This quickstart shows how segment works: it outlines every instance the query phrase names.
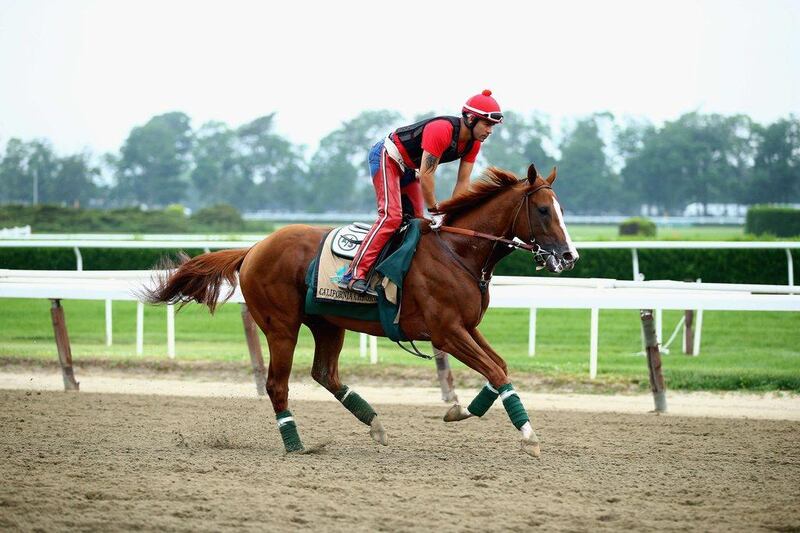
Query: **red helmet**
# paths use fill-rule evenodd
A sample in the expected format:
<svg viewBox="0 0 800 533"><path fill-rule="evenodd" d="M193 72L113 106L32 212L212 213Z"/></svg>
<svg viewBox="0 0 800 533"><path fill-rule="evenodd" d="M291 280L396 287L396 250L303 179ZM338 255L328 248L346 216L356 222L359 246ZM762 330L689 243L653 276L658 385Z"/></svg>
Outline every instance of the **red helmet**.
<svg viewBox="0 0 800 533"><path fill-rule="evenodd" d="M466 115L471 114L494 123L503 123L503 114L497 101L493 98L491 90L485 89L479 94L469 98L462 108L462 114Z"/></svg>

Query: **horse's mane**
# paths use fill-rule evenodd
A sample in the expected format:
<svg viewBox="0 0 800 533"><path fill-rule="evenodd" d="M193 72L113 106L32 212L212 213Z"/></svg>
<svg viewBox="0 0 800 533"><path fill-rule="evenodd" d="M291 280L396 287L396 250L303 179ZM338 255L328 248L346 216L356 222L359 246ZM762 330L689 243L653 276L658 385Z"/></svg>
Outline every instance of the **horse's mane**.
<svg viewBox="0 0 800 533"><path fill-rule="evenodd" d="M512 173L496 167L490 167L484 171L479 179L472 183L467 191L439 204L439 212L447 215L448 220L449 219L493 197L507 188L522 182L519 178Z"/></svg>

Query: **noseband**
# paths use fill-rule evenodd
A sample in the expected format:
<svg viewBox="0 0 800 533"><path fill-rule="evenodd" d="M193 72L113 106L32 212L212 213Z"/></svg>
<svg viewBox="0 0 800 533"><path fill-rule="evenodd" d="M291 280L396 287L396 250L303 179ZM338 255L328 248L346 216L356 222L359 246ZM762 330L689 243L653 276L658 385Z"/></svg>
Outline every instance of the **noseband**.
<svg viewBox="0 0 800 533"><path fill-rule="evenodd" d="M486 291L491 276L487 277L489 262L494 254L497 244L502 244L514 249L521 249L532 253L538 266L543 266L549 256L555 256L554 253L541 247L536 241L533 230L529 204L531 196L542 189L553 189L549 184L542 184L526 192L517 207L511 225L502 235L507 235L513 231L523 204L525 204L528 216L529 236L528 244L517 237L512 239L460 228L448 226L442 226L434 231L445 249L454 260L477 280L482 293ZM481 270L480 278L476 277L441 238L440 232L452 233L494 241L494 245Z"/></svg>

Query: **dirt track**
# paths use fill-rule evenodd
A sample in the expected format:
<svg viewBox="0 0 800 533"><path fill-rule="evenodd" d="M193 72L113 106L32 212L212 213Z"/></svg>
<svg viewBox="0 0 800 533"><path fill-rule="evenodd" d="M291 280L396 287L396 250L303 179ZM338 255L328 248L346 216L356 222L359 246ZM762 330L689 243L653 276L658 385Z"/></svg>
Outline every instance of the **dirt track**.
<svg viewBox="0 0 800 533"><path fill-rule="evenodd" d="M254 530L445 530L686 530L797 531L800 527L800 422L544 411L535 415L535 426L542 440L542 459L536 460L516 451L516 434L501 407L495 406L485 418L447 425L440 421L445 407L382 405L377 408L389 433L390 445L382 448L371 441L365 428L335 402L296 402L291 406L307 447L328 443L314 454L284 456L269 402L255 399L146 396L0 390L0 455L0 528L56 530L160 529L175 530L217 530L237 527Z"/></svg>

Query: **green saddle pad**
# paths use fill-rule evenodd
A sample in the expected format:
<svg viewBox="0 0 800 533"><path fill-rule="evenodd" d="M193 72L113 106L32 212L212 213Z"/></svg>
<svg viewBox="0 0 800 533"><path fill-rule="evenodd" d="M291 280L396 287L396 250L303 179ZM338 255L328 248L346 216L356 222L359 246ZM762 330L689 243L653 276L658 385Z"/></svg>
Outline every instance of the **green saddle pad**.
<svg viewBox="0 0 800 533"><path fill-rule="evenodd" d="M403 240L399 247L376 266L376 271L383 276L392 288L387 290L382 282L377 284L376 289L378 294L377 301L373 298L352 298L348 301L335 301L330 299L330 289L322 286L327 280L320 281L320 263L329 267L330 257L322 254L330 254L330 247L326 246L328 235L323 239L318 252L309 264L306 279L307 290L305 300L305 314L339 316L368 321L379 321L386 336L395 342L408 340L403 333L399 324L400 304L402 300L402 290L404 278L409 268L421 235L420 229L421 219L411 221L405 231Z"/></svg>

